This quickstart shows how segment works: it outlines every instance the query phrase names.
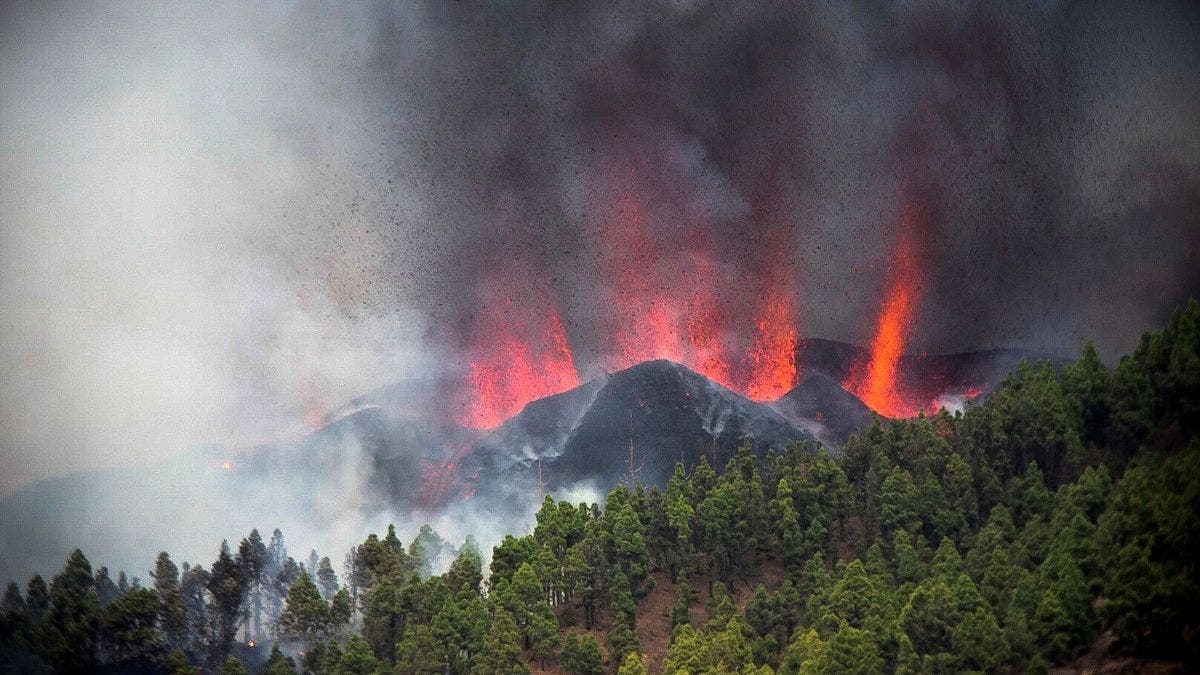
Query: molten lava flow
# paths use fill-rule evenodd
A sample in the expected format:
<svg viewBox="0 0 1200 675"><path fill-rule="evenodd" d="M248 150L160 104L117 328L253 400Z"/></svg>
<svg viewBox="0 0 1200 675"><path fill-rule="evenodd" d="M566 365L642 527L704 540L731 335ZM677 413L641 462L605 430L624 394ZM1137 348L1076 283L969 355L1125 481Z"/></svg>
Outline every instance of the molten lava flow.
<svg viewBox="0 0 1200 675"><path fill-rule="evenodd" d="M756 401L770 401L780 398L795 386L797 377L796 350L798 340L794 305L779 289L772 289L755 321L756 335L750 354L751 365L750 376L745 395Z"/></svg>
<svg viewBox="0 0 1200 675"><path fill-rule="evenodd" d="M898 368L909 332L919 290L917 264L910 244L917 217L911 208L906 211L901 231L901 243L892 265L888 288L871 348L869 361L856 369L842 386L856 395L869 407L882 415L894 418L916 416L925 406L908 400L900 388Z"/></svg>
<svg viewBox="0 0 1200 675"><path fill-rule="evenodd" d="M579 384L579 378L563 324L556 310L551 309L540 316L516 317L510 301L482 312L476 334L477 358L468 365L466 398L461 424L470 428L487 429L494 428L519 411L530 401L565 391Z"/></svg>

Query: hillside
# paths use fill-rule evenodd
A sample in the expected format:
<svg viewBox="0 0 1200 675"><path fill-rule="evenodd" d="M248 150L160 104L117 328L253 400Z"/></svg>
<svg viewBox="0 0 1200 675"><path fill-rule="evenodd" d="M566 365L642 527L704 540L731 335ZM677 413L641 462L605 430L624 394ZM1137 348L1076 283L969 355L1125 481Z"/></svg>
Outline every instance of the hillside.
<svg viewBox="0 0 1200 675"><path fill-rule="evenodd" d="M176 566L167 553L159 554L149 590L97 568L77 549L56 577L8 585L0 618L0 670L194 671L191 663L209 672L332 673L552 673L1045 672L1193 672L1200 663L1196 525L1200 518L1200 305L1191 303L1111 370L1089 348L1073 364L1020 365L986 400L963 413L894 421L850 436L839 458L799 441L761 456L747 439L717 472L701 451L692 467L676 461L662 489L617 480L601 506L544 498L530 534L506 536L487 559L471 540L456 549L426 526L407 547L395 532L369 536L347 554L342 575L328 557L299 562L288 555L278 529L267 542L254 530L236 546L223 545L211 567ZM611 376L589 389L531 407L521 430L574 413L578 421L570 430L549 424L539 430L570 440L581 428L600 433L642 396L660 392L653 404L716 434L715 418L748 430L789 429L673 364L654 363ZM346 423L372 429L383 420L369 414ZM707 418L696 410L732 410Z"/></svg>

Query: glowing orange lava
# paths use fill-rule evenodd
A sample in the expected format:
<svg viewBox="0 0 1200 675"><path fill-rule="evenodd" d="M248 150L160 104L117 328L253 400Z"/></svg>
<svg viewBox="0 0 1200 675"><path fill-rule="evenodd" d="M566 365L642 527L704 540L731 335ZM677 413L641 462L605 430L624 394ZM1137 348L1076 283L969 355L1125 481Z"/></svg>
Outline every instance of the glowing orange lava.
<svg viewBox="0 0 1200 675"><path fill-rule="evenodd" d="M706 250L693 254L690 284L691 297L688 306L685 330L689 347L688 364L693 370L718 383L731 389L735 388L731 375L729 361L725 353L726 344L723 338L723 318L716 290L718 285L716 268Z"/></svg>
<svg viewBox="0 0 1200 675"><path fill-rule="evenodd" d="M749 381L746 388L746 396L757 401L770 401L780 398L794 387L797 379L796 350L798 341L796 316L792 301L777 289L772 289L755 321L756 337L750 353L751 367Z"/></svg>
<svg viewBox="0 0 1200 675"><path fill-rule="evenodd" d="M598 179L602 195L616 195L615 199L602 198L593 211L596 217L592 251L602 285L603 310L593 317L601 345L598 366L612 372L650 360L667 359L684 365L709 379L758 401L776 400L788 392L797 381L798 312L789 273L787 233L792 229L774 226L786 217L767 210L759 217L765 227L778 230L778 236L755 244L763 251L763 280L759 281L761 304L756 306L722 295L722 289L757 283L732 277L717 255L708 214L677 195L650 194L646 189L664 178L656 173L662 166L636 162L606 164ZM527 402L578 386L579 376L556 303L553 289L544 284L532 291L513 282L539 276L528 271L507 270L482 287L482 308L475 317L465 352L468 358L459 421L470 428L491 429L519 412Z"/></svg>
<svg viewBox="0 0 1200 675"><path fill-rule="evenodd" d="M912 232L917 225L918 216L912 208L907 208L901 228L901 241L891 266L887 291L870 351L869 361L855 369L842 385L857 396L869 407L880 414L891 418L910 417L919 413L925 406L907 399L900 385L898 368L910 330L919 291L917 262L911 247Z"/></svg>
<svg viewBox="0 0 1200 675"><path fill-rule="evenodd" d="M630 196L618 201L616 211L606 224L604 233L604 264L611 279L610 312L609 320L613 333L613 341L616 348L609 365L614 369L621 369L648 360L663 358L683 363L685 351L679 327L681 316L679 309L659 276L655 266L659 256L646 222L642 204Z"/></svg>
<svg viewBox="0 0 1200 675"><path fill-rule="evenodd" d="M468 365L466 397L460 423L469 428L491 429L517 413L530 401L566 391L580 383L573 356L562 321L557 311L548 303L543 303L543 312L525 310L518 316L511 300L505 300L495 305L484 309L479 317L475 335L477 357Z"/></svg>
<svg viewBox="0 0 1200 675"><path fill-rule="evenodd" d="M652 222L644 202L637 196L639 181L617 179L612 188L622 196L601 223L598 256L604 275L611 281L609 325L614 349L607 366L614 371L656 358L679 362L709 379L761 401L775 400L787 393L796 383L797 313L789 284L785 280L789 266L780 253L767 254L780 257L765 285L762 305L753 313L754 337L746 352L736 353L737 343L727 333L731 321L725 310L736 305L722 302L719 289L744 280L724 278L715 258L708 224L697 214L680 214L683 224ZM773 241L766 246L772 252L788 250L782 243ZM653 236L655 226L670 233L659 241Z"/></svg>

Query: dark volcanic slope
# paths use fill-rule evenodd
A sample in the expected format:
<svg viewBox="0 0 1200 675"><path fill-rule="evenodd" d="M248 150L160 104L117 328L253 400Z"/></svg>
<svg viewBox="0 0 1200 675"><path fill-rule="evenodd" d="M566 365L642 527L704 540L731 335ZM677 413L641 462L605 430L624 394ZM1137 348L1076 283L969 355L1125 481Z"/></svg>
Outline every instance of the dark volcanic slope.
<svg viewBox="0 0 1200 675"><path fill-rule="evenodd" d="M377 407L366 407L338 419L296 441L277 443L256 448L240 456L238 462L240 470L248 474L294 473L295 488L300 492L311 491L316 487L312 483L350 471L361 472L367 482L359 488L366 488L370 494L358 498L376 509L436 506L447 486L431 484L431 480L450 480L447 476L431 475L429 468L447 463L478 437L477 432L446 424L438 425L401 416Z"/></svg>
<svg viewBox="0 0 1200 675"><path fill-rule="evenodd" d="M474 448L474 455L487 455L487 470L494 472L527 466L533 461L558 455L563 449L599 393L609 381L607 377L601 377L562 393L527 403L521 412L484 437Z"/></svg>
<svg viewBox="0 0 1200 675"><path fill-rule="evenodd" d="M1021 361L1049 360L1057 365L1064 363L1063 359L1042 353L1018 349L993 349L972 352L932 355L913 353L903 355L898 365L898 376L900 388L920 398L931 400L945 393L962 393L973 389L986 394L994 389L1008 373L1014 370ZM802 340L798 348L798 366L801 374L824 373L840 383L846 380L852 372L869 358L869 351L862 347L829 340L811 338Z"/></svg>
<svg viewBox="0 0 1200 675"><path fill-rule="evenodd" d="M823 444L835 448L840 448L851 434L870 425L875 418L875 414L859 399L842 388L839 381L824 373L814 372L805 376L801 383L776 402L773 406L788 419L812 432Z"/></svg>
<svg viewBox="0 0 1200 675"><path fill-rule="evenodd" d="M547 488L565 488L584 481L604 492L628 476L631 440L639 480L648 485L664 485L676 462L682 460L690 467L704 454L719 465L727 461L743 438L749 439L754 450L762 456L770 446L780 449L796 441L814 442L813 435L787 419L769 405L753 402L677 364L662 360L642 363L551 399L546 407L532 405L486 438L472 455L469 470L477 473L476 485L482 493L510 485L518 475L537 481L539 469Z"/></svg>

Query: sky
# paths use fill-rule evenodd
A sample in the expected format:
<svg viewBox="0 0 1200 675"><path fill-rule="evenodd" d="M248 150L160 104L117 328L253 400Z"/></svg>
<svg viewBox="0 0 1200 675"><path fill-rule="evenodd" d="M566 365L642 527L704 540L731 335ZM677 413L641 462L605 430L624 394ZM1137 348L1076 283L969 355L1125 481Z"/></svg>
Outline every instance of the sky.
<svg viewBox="0 0 1200 675"><path fill-rule="evenodd" d="M913 351L948 352L1006 346L1070 355L1091 339L1111 362L1200 288L1200 12L1194 3L1059 3L859 2L822 4L655 1L630 3L165 3L9 2L0 7L0 318L0 496L66 472L153 464L210 445L249 445L302 432L319 414L386 383L461 370L478 312L502 289L515 323L557 308L583 375L600 371L613 347L611 307L626 275L644 276L670 296L694 286L696 260L711 265L723 338L737 343L753 321L747 310L771 283L786 289L803 335L863 343L871 339L906 207L923 214L913 236L921 287L909 338Z"/></svg>

